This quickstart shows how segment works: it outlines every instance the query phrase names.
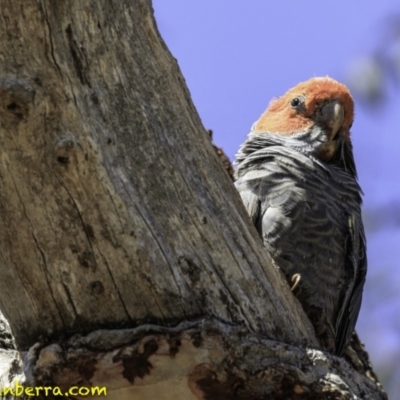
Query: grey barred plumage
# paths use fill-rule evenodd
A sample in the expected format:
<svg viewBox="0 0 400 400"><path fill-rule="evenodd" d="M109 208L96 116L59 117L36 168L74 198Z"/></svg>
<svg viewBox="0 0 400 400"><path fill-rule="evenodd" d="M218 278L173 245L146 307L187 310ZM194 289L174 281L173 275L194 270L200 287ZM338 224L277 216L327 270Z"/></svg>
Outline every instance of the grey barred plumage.
<svg viewBox="0 0 400 400"><path fill-rule="evenodd" d="M294 292L311 320L324 347L338 355L343 355L351 336L359 313L367 266L364 231L361 215L361 189L357 182L350 143L342 132L333 135L335 150L327 161L320 158L320 147L329 142L329 132L319 123L313 123L307 128L289 135L265 132L251 132L236 156L235 184L247 210L273 260L281 269L289 282L294 274L300 274L300 280Z"/></svg>

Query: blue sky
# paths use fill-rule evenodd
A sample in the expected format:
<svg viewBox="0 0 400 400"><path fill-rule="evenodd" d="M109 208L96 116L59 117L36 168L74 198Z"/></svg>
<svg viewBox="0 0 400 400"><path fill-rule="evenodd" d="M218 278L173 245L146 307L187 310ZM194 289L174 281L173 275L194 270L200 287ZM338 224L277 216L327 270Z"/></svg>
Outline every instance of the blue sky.
<svg viewBox="0 0 400 400"><path fill-rule="evenodd" d="M327 2L312 0L299 1L253 0L247 2L235 0L170 1L153 0L156 18L160 31L170 50L178 62L205 127L214 131L214 140L232 159L239 146L244 140L253 122L257 120L272 98L282 95L287 89L311 77L327 75L348 84L348 70L355 61L372 53L386 37L389 16L400 13L399 0L364 1L360 0ZM400 224L394 224L368 233L369 274L364 297L364 302L357 329L367 346L375 365L384 369L400 357L400 272L396 268L400 255ZM387 105L378 109L366 108L356 102L356 117L352 130L353 141L360 182L365 192L364 202L366 210L374 210L400 201L400 89L390 91ZM393 383L391 390L400 390L400 384ZM400 374L392 370L389 374Z"/></svg>

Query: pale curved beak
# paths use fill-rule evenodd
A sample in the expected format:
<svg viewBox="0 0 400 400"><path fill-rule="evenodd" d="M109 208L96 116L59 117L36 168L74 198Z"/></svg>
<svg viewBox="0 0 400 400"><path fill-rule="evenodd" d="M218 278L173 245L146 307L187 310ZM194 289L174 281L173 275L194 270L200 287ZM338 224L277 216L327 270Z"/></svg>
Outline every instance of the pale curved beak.
<svg viewBox="0 0 400 400"><path fill-rule="evenodd" d="M341 103L337 100L333 100L326 104L321 110L322 114L321 119L330 129L329 140L334 140L337 134L341 128L344 120L344 109Z"/></svg>

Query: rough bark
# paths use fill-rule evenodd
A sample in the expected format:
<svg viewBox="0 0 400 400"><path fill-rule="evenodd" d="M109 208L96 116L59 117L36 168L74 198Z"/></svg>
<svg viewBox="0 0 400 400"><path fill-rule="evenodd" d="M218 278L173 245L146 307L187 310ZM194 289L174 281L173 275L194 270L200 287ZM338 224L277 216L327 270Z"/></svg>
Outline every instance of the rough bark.
<svg viewBox="0 0 400 400"><path fill-rule="evenodd" d="M278 271L272 266L230 180L213 149L208 134L202 126L178 68L157 31L149 0L34 0L1 1L0 24L0 220L0 307L11 327L18 351L7 349L14 373L3 371L3 382L17 377L33 384L108 384L114 389L111 399L139 395L138 386L148 386L150 392L138 398L190 398L242 398L254 398L269 393L275 396L309 396L325 386L328 394L340 391L365 398L384 398L379 386L350 368L345 361L319 353L312 327ZM321 384L330 372L341 377ZM281 380L294 375L289 386Z"/></svg>

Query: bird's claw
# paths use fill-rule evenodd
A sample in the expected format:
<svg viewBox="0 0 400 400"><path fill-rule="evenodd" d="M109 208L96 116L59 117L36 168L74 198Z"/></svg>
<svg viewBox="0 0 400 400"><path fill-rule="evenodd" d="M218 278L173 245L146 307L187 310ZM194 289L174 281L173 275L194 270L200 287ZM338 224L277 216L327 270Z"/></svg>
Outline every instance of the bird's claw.
<svg viewBox="0 0 400 400"><path fill-rule="evenodd" d="M295 289L298 285L301 279L301 275L298 273L292 275L291 280L292 285L291 287L291 291L294 291Z"/></svg>

